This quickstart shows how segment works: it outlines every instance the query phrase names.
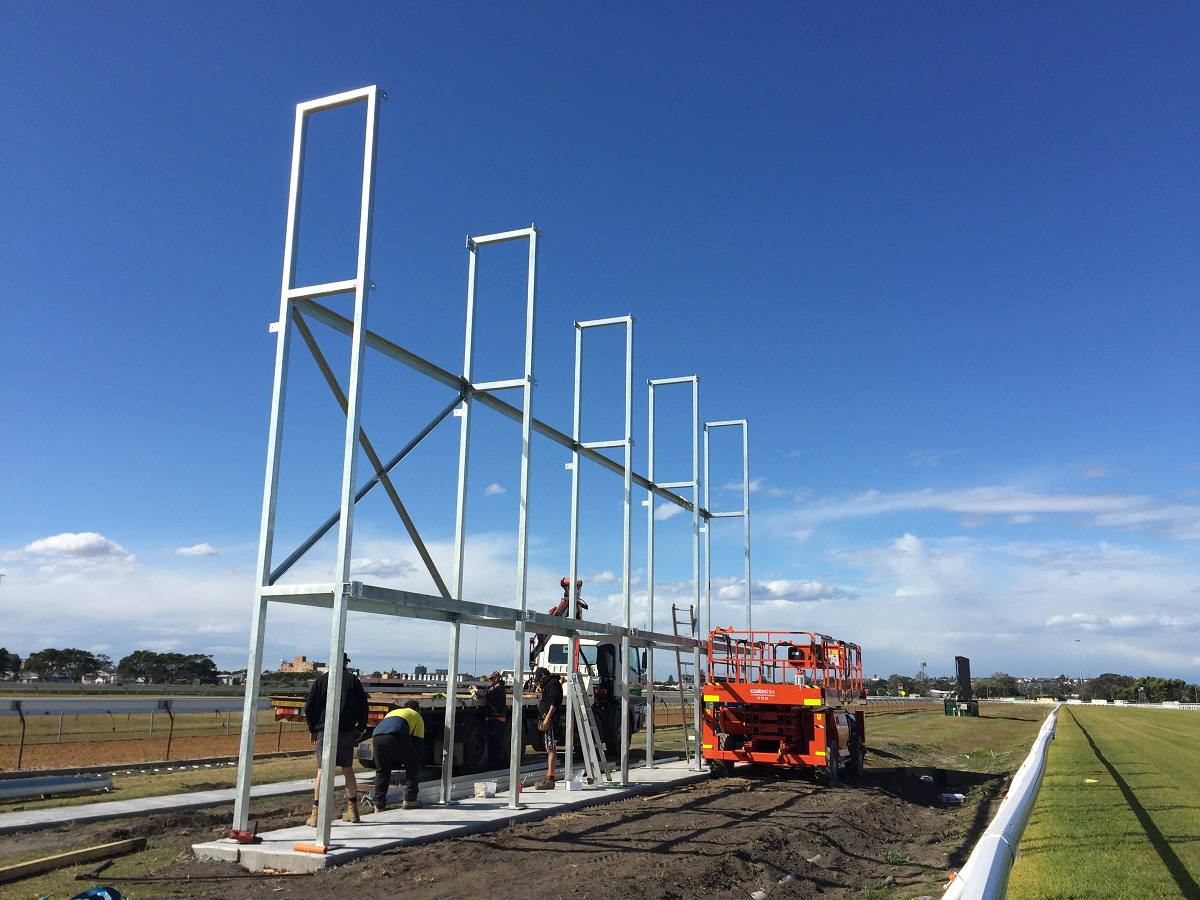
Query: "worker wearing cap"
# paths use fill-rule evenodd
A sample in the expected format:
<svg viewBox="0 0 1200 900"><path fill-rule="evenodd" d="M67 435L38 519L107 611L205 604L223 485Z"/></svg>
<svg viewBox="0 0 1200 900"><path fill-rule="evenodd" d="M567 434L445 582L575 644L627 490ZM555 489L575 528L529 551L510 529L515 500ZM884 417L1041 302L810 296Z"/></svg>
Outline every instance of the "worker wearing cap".
<svg viewBox="0 0 1200 900"><path fill-rule="evenodd" d="M539 730L543 733L545 746L547 753L547 774L545 779L536 783L534 787L541 790L553 790L556 782L556 768L557 742L554 721L555 714L563 707L563 690L560 678L543 667L538 667L534 673L534 679L540 690L540 696L538 704L539 719Z"/></svg>
<svg viewBox="0 0 1200 900"><path fill-rule="evenodd" d="M351 659L344 654L342 681L342 700L337 730L335 765L340 767L344 776L347 805L343 820L349 822L359 822L357 783L353 769L354 737L357 730L367 727L369 701L361 681L348 667ZM310 688L306 701L305 715L310 733L310 740L318 745L316 751L318 768L314 791L314 800L306 825L313 828L316 824L321 787L321 759L325 726L324 720L328 693L329 672L325 671L317 677Z"/></svg>
<svg viewBox="0 0 1200 900"><path fill-rule="evenodd" d="M489 768L493 770L500 769L503 764L503 749L507 719L509 712L507 702L507 691L500 671L492 671L488 677L488 684L484 696L488 733Z"/></svg>

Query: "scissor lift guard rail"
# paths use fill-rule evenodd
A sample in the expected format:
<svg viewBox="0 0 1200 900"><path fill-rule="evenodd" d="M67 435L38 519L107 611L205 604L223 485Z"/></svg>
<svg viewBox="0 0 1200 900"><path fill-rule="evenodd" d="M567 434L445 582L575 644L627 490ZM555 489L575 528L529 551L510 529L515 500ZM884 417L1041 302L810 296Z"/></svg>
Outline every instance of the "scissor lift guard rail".
<svg viewBox="0 0 1200 900"><path fill-rule="evenodd" d="M704 708L702 742L703 756L716 776L728 775L735 761L811 769L832 785L837 783L841 768L852 774L861 774L865 762L865 701L860 646L817 633L718 629L710 633L708 645L709 672L703 688Z"/></svg>

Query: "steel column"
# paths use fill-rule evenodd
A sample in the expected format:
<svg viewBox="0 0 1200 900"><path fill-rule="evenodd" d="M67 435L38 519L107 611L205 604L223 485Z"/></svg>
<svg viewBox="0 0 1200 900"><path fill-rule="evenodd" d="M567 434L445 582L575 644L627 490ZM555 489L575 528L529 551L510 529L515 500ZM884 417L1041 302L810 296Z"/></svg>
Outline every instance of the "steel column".
<svg viewBox="0 0 1200 900"><path fill-rule="evenodd" d="M751 630L750 538L749 505L748 420L742 419L704 423L705 465L705 506L707 518L705 563L706 567L706 629L703 633L711 632L711 536L712 518L743 518L744 558L744 590L746 623L745 630ZM743 469L742 488L743 502L741 510L727 512L716 512L712 510L709 493L711 460L709 439L710 431L722 427L740 427L742 431Z"/></svg>
<svg viewBox="0 0 1200 900"><path fill-rule="evenodd" d="M656 426L656 388L684 384L691 385L692 421L691 431L692 473L690 482L665 483L659 486L675 489L690 487L692 494L693 594L693 609L699 611L700 587L700 527L701 513L699 493L700 487L699 443L700 426L699 411L699 378L694 376L649 380L649 440L647 478L652 483L657 484L655 476L656 456L655 434ZM654 495L646 501L649 510L648 519L648 559L647 568L648 630L654 631L655 529L655 512ZM701 714L700 695L700 651L698 643L695 649L694 669L696 701L694 705L695 721L695 734L699 734ZM652 765L651 750L653 743L653 719L647 726L647 765ZM653 707L653 665L650 664L647 675L650 686L649 706ZM692 637L698 639L698 615Z"/></svg>

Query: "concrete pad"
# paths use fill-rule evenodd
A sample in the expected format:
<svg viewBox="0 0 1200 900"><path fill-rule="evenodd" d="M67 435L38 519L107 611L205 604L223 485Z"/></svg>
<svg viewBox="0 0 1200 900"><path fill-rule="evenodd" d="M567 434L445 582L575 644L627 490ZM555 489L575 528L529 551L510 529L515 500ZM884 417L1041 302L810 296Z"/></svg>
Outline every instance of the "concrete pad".
<svg viewBox="0 0 1200 900"><path fill-rule="evenodd" d="M313 844L316 830L302 825L259 835L262 844L240 844L230 839L192 845L198 858L236 862L249 871L312 872L390 849L501 829L511 824L539 820L558 813L638 795L665 791L710 777L706 771L698 772L684 760L656 763L655 768L631 767L627 786L605 784L582 790L568 790L561 780L554 790L540 791L527 788L519 793L519 806L512 809L506 783L493 799L473 797L473 781L486 780L478 777L457 780L451 796L465 795L445 806L436 803L441 785L428 783L419 794L424 808L407 811L397 806L383 812L363 815L361 823L345 823L338 820L331 825L328 852L321 854L293 850L296 843Z"/></svg>

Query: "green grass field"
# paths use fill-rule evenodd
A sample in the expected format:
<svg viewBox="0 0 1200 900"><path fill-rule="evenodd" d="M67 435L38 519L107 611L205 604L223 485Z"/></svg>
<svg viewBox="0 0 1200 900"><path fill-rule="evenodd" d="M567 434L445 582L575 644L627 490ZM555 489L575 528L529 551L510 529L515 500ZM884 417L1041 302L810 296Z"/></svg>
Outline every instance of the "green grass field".
<svg viewBox="0 0 1200 900"><path fill-rule="evenodd" d="M981 704L979 718L945 716L941 705L896 712L884 710L867 712L866 726L869 766L924 766L991 774L999 774L1015 771L1028 754L1042 724L1052 709L1038 704L986 704Z"/></svg>
<svg viewBox="0 0 1200 900"><path fill-rule="evenodd" d="M1012 871L1009 889L1010 900L1049 900L1053 898L1139 898L1200 898L1200 726L1200 716L1193 712L1112 707L1065 706L1060 709L1055 739L1050 745L1046 773L1032 817L1020 843L1020 856Z"/></svg>

